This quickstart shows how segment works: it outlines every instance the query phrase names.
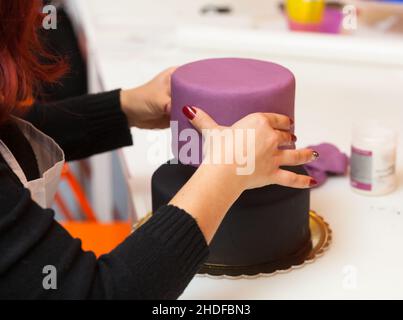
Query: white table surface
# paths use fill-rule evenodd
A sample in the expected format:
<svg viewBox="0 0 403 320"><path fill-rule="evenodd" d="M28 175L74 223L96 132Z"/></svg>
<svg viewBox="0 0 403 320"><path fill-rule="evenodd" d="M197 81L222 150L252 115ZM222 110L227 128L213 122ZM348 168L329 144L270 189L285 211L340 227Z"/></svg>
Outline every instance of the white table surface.
<svg viewBox="0 0 403 320"><path fill-rule="evenodd" d="M235 6L235 17L220 18L216 17L200 18L197 9L206 2L178 0L173 1L95 0L69 0L71 7L76 16L85 18L82 29L86 32L91 60L96 61L97 71L105 89L136 86L144 82L166 67L213 56L238 56L259 58L278 62L288 67L295 73L297 81L296 112L296 129L299 147L328 141L349 154L352 122L374 117L396 128L401 136L398 147L398 164L399 188L392 194L381 197L364 197L351 191L347 177L330 178L325 185L311 192L311 206L328 221L333 231L333 241L329 250L314 263L288 273L250 280L230 280L195 277L182 295L183 299L222 299L373 298L403 298L403 156L403 58L403 45L394 37L373 34L364 30L357 35L340 37L297 34L290 34L270 1L257 1L253 8L247 0L227 1ZM122 158L128 170L127 178L133 195L134 207L140 217L151 209L150 178L154 170L163 162L170 158L170 142L169 131L148 131L133 129L134 146L123 149ZM158 138L162 151L148 148Z"/></svg>

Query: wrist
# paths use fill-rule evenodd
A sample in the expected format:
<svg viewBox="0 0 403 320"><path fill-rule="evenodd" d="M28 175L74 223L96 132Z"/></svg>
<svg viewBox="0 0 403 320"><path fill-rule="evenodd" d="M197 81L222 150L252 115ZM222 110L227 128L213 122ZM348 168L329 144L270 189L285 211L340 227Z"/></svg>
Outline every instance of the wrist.
<svg viewBox="0 0 403 320"><path fill-rule="evenodd" d="M129 96L129 90L122 90L124 89L120 90L120 101L121 109L123 110L127 110L127 107L129 99L128 94Z"/></svg>
<svg viewBox="0 0 403 320"><path fill-rule="evenodd" d="M120 92L120 99L121 109L126 116L128 120L129 125L131 126L135 126L135 121L138 116L136 114L140 108L141 104L141 94L137 91L139 91L137 87L132 89L122 90Z"/></svg>
<svg viewBox="0 0 403 320"><path fill-rule="evenodd" d="M195 218L208 243L210 242L227 212L243 191L243 186L230 170L219 165L202 164L188 181L174 197L169 204L174 205L184 210Z"/></svg>
<svg viewBox="0 0 403 320"><path fill-rule="evenodd" d="M120 104L122 112L126 115L126 117L128 120L129 125L131 125L130 120L130 116L129 107L128 107L130 99L129 97L130 93L129 90L121 90L120 93Z"/></svg>
<svg viewBox="0 0 403 320"><path fill-rule="evenodd" d="M247 189L247 185L245 180L245 176L237 175L235 166L228 164L210 164L202 162L200 166L197 171L200 171L200 174L206 177L210 181L218 181L221 186L222 186L226 193L230 193L234 194L237 198L243 191Z"/></svg>

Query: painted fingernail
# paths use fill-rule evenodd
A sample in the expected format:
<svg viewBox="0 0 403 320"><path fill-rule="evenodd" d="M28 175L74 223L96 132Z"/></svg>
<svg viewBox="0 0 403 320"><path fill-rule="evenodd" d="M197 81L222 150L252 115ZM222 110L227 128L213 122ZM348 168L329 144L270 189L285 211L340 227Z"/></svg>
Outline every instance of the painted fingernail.
<svg viewBox="0 0 403 320"><path fill-rule="evenodd" d="M317 160L319 157L319 153L316 151L312 151L312 161Z"/></svg>
<svg viewBox="0 0 403 320"><path fill-rule="evenodd" d="M297 141L297 137L293 134L291 134L291 136L292 142L296 142Z"/></svg>
<svg viewBox="0 0 403 320"><path fill-rule="evenodd" d="M291 118L289 118L290 126L293 126L294 124L294 120Z"/></svg>
<svg viewBox="0 0 403 320"><path fill-rule="evenodd" d="M196 109L192 107L188 106L184 106L182 110L183 114L190 120L193 120L196 115Z"/></svg>
<svg viewBox="0 0 403 320"><path fill-rule="evenodd" d="M315 179L311 178L309 184L310 187L316 186L317 185L317 181Z"/></svg>

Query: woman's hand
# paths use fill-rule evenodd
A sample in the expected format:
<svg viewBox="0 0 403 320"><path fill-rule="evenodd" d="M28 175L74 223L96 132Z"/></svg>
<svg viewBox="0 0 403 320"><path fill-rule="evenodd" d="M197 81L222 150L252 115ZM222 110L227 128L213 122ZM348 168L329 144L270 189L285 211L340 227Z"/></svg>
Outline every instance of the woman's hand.
<svg viewBox="0 0 403 320"><path fill-rule="evenodd" d="M289 166L300 165L315 160L319 155L314 151L309 149L291 150L278 150L279 146L289 145L295 142L296 138L289 130L292 125L291 120L287 117L282 115L266 113L257 113L249 115L240 120L230 127L219 126L209 115L200 109L193 107L185 107L183 111L193 125L205 135L214 130L228 130L233 133L237 130L246 131L253 128L255 136L253 145L246 138L242 141L244 145L240 150L247 153L252 151L254 155L254 169L248 174L237 174L238 163L218 163L204 160L195 173L169 203L183 209L195 218L207 241L210 242L228 210L244 190L260 187L271 184L277 184L297 188L309 188L317 183L310 176L300 175L281 169L280 166ZM224 159L225 152L224 148L216 148L207 145L207 148L204 159L217 157L216 152L221 153L216 159ZM235 157L237 151L235 146Z"/></svg>
<svg viewBox="0 0 403 320"><path fill-rule="evenodd" d="M234 144L231 149L233 154L231 163L218 163L222 170L230 171L233 175L233 181L237 181L243 189L249 189L261 187L271 184L277 184L290 187L299 188L308 188L316 184L316 181L309 176L301 175L281 169L280 166L292 166L301 165L314 160L318 157L318 153L310 149L288 150L280 150L279 147L292 145L296 140L296 136L289 132L293 123L290 118L284 115L269 113L253 113L243 118L230 127L219 126L209 115L202 110L194 107L185 107L184 113L190 115L189 120L200 132L204 133L205 137L211 132L217 137L217 130L222 132L227 131L226 136L231 135L234 137L239 136L243 139L238 141L233 138ZM224 160L225 154L228 150L224 150L225 145L222 143L220 149L215 148L214 144L210 144L204 147L207 147L202 165L207 164L211 164L215 165L211 159L220 159ZM245 164L237 163L236 159L247 159L239 155L240 153L253 155L253 170L249 170L248 173L240 174L240 166ZM249 141L247 132L251 129L254 137ZM204 139L207 141L214 142L213 139ZM239 145L240 141L244 146ZM217 152L222 153L217 156Z"/></svg>
<svg viewBox="0 0 403 320"><path fill-rule="evenodd" d="M126 115L130 126L147 129L160 129L169 127L171 104L171 91L170 86L171 76L176 68L172 67L162 72L150 81L143 85L134 89L124 90L121 91L121 106L123 111Z"/></svg>

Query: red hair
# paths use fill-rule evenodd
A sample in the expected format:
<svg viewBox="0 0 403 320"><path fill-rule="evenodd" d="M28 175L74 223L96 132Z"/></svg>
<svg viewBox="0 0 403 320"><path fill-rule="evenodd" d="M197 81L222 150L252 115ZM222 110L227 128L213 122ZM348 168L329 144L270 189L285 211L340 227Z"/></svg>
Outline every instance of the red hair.
<svg viewBox="0 0 403 320"><path fill-rule="evenodd" d="M37 32L42 23L43 16L41 12L42 1L38 0L0 0L0 114L0 123L2 123L16 107L18 112L33 104L35 98L33 92L38 92L40 83L57 81L66 71L67 66L63 59L55 57L48 53L44 48L39 39Z"/></svg>

